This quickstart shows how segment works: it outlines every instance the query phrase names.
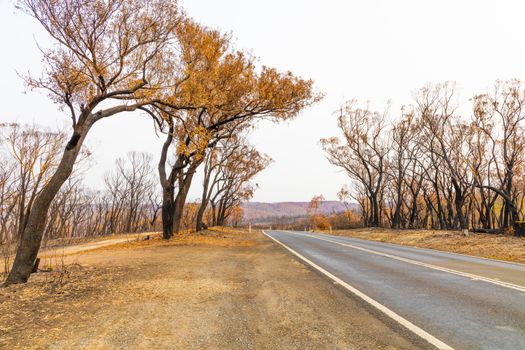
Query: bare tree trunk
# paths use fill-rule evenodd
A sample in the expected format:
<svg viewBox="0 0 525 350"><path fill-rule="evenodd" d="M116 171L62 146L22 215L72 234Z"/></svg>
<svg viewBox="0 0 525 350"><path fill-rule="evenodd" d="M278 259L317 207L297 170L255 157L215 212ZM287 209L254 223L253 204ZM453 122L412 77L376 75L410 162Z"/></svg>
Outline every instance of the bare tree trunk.
<svg viewBox="0 0 525 350"><path fill-rule="evenodd" d="M209 172L205 171L205 177L203 185L203 192L202 196L201 203L198 210L196 220L196 231L198 232L203 230L203 219L205 211L209 202L209 197L210 197L208 192L210 176L212 174Z"/></svg>
<svg viewBox="0 0 525 350"><path fill-rule="evenodd" d="M371 226L374 227L379 227L380 225L380 212L378 200L378 194L376 193L372 193L372 215Z"/></svg>
<svg viewBox="0 0 525 350"><path fill-rule="evenodd" d="M200 206L197 214L196 223L196 230L197 232L202 231L204 227L203 223L203 219L205 211L207 207L207 199L205 202L203 201Z"/></svg>
<svg viewBox="0 0 525 350"><path fill-rule="evenodd" d="M184 206L186 202L187 195L189 191L193 177L195 173L196 169L201 162L196 163L191 165L185 175L183 175L183 179L179 181L179 187L178 192L175 198L174 214L173 221L173 228L174 232L179 232L181 228L181 223L183 214Z"/></svg>
<svg viewBox="0 0 525 350"><path fill-rule="evenodd" d="M418 206L416 197L414 197L410 211L409 222L408 227L411 228L416 228L416 222L418 211Z"/></svg>
<svg viewBox="0 0 525 350"><path fill-rule="evenodd" d="M436 196L436 200L437 216L439 223L439 228L443 230L447 228L446 226L446 222L443 207L442 205L440 192L438 183L437 174L434 178L434 181L432 181L433 188Z"/></svg>
<svg viewBox="0 0 525 350"><path fill-rule="evenodd" d="M396 228L401 228L401 215L400 211L401 211L402 204L401 200L396 200L396 204L394 209L394 213L392 217L391 224L391 228L398 229Z"/></svg>
<svg viewBox="0 0 525 350"><path fill-rule="evenodd" d="M212 226L217 226L217 216L216 209L216 205L212 200L211 204L212 210Z"/></svg>
<svg viewBox="0 0 525 350"><path fill-rule="evenodd" d="M458 219L460 227L460 228L463 233L468 232L468 223L463 212L464 196L463 192L461 188L457 182L453 179L452 181L455 189L455 197L454 204L455 202L456 215Z"/></svg>
<svg viewBox="0 0 525 350"><path fill-rule="evenodd" d="M163 239L170 239L173 235L173 224L175 208L174 195L174 188L170 185L163 189L162 215Z"/></svg>
<svg viewBox="0 0 525 350"><path fill-rule="evenodd" d="M31 273L39 251L45 226L47 213L53 200L63 184L67 180L71 174L76 160L83 142L92 124L87 122L82 126L80 133L75 130L65 149L62 158L55 172L48 183L43 187L41 192L35 199L20 240L20 244L18 248L12 269L6 280L5 285L27 282Z"/></svg>
<svg viewBox="0 0 525 350"><path fill-rule="evenodd" d="M163 239L169 240L173 235L173 222L175 209L174 196L174 172L172 171L168 178L166 171L167 154L170 146L173 140L173 135L174 129L173 124L170 124L168 134L161 150L161 154L158 166L159 177L163 193L162 194L162 215Z"/></svg>
<svg viewBox="0 0 525 350"><path fill-rule="evenodd" d="M503 222L502 227L507 228L513 226L514 219L513 218L513 207L515 206L513 202L505 200L503 208ZM507 165L508 172L504 186L505 193L509 197L511 197L512 189L512 165Z"/></svg>
<svg viewBox="0 0 525 350"><path fill-rule="evenodd" d="M219 206L217 218L217 225L220 226L224 226L225 220L225 205L223 200L220 201Z"/></svg>

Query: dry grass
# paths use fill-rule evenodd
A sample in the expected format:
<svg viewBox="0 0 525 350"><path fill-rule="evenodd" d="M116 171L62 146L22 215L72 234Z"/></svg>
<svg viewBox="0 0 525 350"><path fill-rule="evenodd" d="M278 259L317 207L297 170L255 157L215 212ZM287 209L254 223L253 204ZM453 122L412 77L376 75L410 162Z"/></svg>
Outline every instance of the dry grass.
<svg viewBox="0 0 525 350"><path fill-rule="evenodd" d="M488 234L472 233L466 237L461 235L459 231L417 230L397 230L378 228L362 228L364 229L342 230L334 231L333 234L371 240L440 250L488 258L525 263L525 238L521 238L513 236L501 234Z"/></svg>
<svg viewBox="0 0 525 350"><path fill-rule="evenodd" d="M8 343L10 348L26 349L28 344L33 344L35 349L44 345L47 339L60 338L63 324L70 321L72 309L79 311L75 315L75 322L81 323L90 322L89 313L117 305L123 305L132 298L136 300L149 300L161 297L162 289L151 285L147 287L141 282L130 288L125 281L127 276L143 268L146 262L140 257L152 250L157 251L162 248L187 247L220 247L224 248L253 246L255 242L240 231L216 228L212 231L206 231L199 235L189 232L176 235L171 241L165 241L156 233L147 238L139 237L124 243L99 248L67 256L60 254L60 248L53 249L54 253L45 257L41 263L42 271L31 275L29 283L22 285L13 285L6 288L0 288L0 349ZM108 254L119 261L118 266L99 265L97 261L101 254L107 258ZM188 291L200 290L203 286L193 286L186 277L185 281ZM131 254L138 259L122 264ZM93 306L93 298L97 300L94 310ZM80 259L83 264L76 263ZM89 312L83 312L89 307Z"/></svg>
<svg viewBox="0 0 525 350"><path fill-rule="evenodd" d="M117 239L126 238L132 240L143 233L117 233L113 234L98 236L75 237L67 238L62 238L50 240L46 240L42 242L42 249L58 249L64 247L86 243L98 241L103 241ZM158 234L158 232L152 232L151 235Z"/></svg>
<svg viewBox="0 0 525 350"><path fill-rule="evenodd" d="M197 234L190 231L177 234L171 239L167 241L163 239L160 235L152 235L148 237L142 237L112 246L102 247L96 250L134 249L137 248L183 246L202 246L225 247L249 247L254 245L253 240L246 236L246 231L220 227L216 227Z"/></svg>
<svg viewBox="0 0 525 350"><path fill-rule="evenodd" d="M108 269L97 269L75 265L70 265L67 269L67 275L57 269L51 272L33 274L30 282L25 285L13 285L6 288L0 288L0 349L7 344L12 348L24 348L24 344L39 344L38 339L59 336L61 329L60 324L67 320L72 304L79 312L77 321L87 320L86 316L82 312L86 297L90 298L95 294L99 295L101 300L100 307L104 307L104 296L111 291L110 284L121 273L120 269L112 269L110 274ZM20 333L23 329L32 330L29 339L23 339ZM107 287L101 290L101 286Z"/></svg>
<svg viewBox="0 0 525 350"><path fill-rule="evenodd" d="M58 266L53 272L33 274L28 284L0 289L0 349L174 349L327 348L382 349L416 349L409 339L393 331L341 291L296 261L260 233L247 233L235 230L215 229L202 235L182 234L167 242L157 238L126 243L65 257L68 274L65 278L60 278Z"/></svg>

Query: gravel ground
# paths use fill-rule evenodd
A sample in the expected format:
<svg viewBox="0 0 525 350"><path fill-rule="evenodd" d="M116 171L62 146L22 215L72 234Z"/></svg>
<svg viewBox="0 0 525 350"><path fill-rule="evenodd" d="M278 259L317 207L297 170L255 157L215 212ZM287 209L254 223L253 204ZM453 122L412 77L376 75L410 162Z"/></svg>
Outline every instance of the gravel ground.
<svg viewBox="0 0 525 350"><path fill-rule="evenodd" d="M417 349L417 340L356 300L323 277L305 267L260 233L211 232L204 236L185 236L168 243L158 239L103 248L64 258L64 263L53 272L35 274L28 284L0 289L0 348L5 349Z"/></svg>

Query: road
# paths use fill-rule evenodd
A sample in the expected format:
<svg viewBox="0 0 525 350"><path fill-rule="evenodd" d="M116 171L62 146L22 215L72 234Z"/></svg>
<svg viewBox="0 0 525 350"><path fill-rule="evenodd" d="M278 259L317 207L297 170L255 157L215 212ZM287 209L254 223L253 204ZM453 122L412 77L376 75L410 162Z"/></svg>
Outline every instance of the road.
<svg viewBox="0 0 525 350"><path fill-rule="evenodd" d="M525 349L525 265L472 257L432 250L323 234L285 231L266 231L265 234L282 245L302 261L325 275L392 319L439 349Z"/></svg>

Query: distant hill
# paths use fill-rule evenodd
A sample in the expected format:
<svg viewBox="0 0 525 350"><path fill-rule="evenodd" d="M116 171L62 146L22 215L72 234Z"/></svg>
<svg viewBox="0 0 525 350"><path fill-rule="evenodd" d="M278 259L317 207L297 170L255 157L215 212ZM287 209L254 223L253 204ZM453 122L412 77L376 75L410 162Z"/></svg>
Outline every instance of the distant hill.
<svg viewBox="0 0 525 350"><path fill-rule="evenodd" d="M292 217L296 218L305 217L307 214L307 209L310 202L279 202L275 203L253 202L242 203L242 208L244 211L244 221L247 221L255 223L260 222L265 222L272 218L279 218ZM321 203L320 210L321 213L326 214L340 213L346 210L345 206L342 202L336 201L325 201ZM357 209L357 204L350 204L350 209Z"/></svg>

